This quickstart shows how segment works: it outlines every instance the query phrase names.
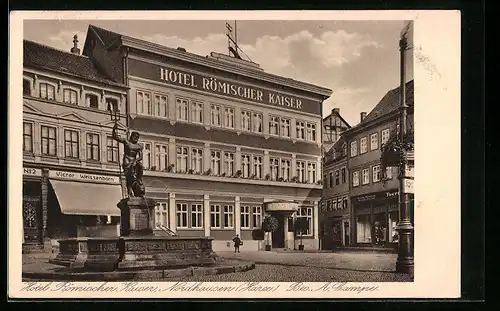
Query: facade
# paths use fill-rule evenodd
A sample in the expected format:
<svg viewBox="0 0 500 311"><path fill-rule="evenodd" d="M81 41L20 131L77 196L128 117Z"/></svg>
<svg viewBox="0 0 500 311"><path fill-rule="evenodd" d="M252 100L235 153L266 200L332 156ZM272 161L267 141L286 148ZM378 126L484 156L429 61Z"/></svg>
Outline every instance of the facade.
<svg viewBox="0 0 500 311"><path fill-rule="evenodd" d="M109 115L108 107L123 112L126 106L127 87L110 79L93 65L89 58L79 55L76 35L71 54L29 41L24 40L23 80L23 251L42 248L47 240L67 237L100 235L109 236L118 236L117 220L120 212L115 203L122 198L120 182L118 145L111 140L111 131L114 124ZM121 130L125 129L123 121L119 126Z"/></svg>
<svg viewBox="0 0 500 311"><path fill-rule="evenodd" d="M397 168L388 168L385 175L380 170L380 148L396 131L399 115L399 87L388 92L369 114L361 113L361 123L344 132L348 150L348 167L350 178L351 223L351 234L353 245L364 246L396 246L398 241L396 226L399 219L398 210L398 175ZM409 105L408 114L408 128L413 128L413 80L406 83L407 104Z"/></svg>
<svg viewBox="0 0 500 311"><path fill-rule="evenodd" d="M258 64L215 53L204 57L190 53L182 48L169 48L109 31L90 25L88 31L83 54L87 56L117 82L128 85L127 127L140 133L144 149L144 156L146 195L157 200L156 214L157 234L164 234L161 228L166 227L181 236L213 236L213 250L232 249L232 239L237 233L241 237L247 250L263 249L264 239L261 230L262 219L267 215L274 215L280 221L278 230L272 233L272 247L293 249L297 244L293 230L294 220L300 217L308 219L309 230L302 238L305 249L319 249L319 203L321 199L322 156L321 149L322 102L330 96L332 90L265 73Z"/></svg>
<svg viewBox="0 0 500 311"><path fill-rule="evenodd" d="M322 249L332 249L339 246L350 245L349 190L349 176L347 162L347 145L344 138L340 135L351 126L341 117L339 108L334 108L331 114L323 120L323 126L325 130L323 136L324 146L329 147L323 159L323 186L320 222L322 225Z"/></svg>

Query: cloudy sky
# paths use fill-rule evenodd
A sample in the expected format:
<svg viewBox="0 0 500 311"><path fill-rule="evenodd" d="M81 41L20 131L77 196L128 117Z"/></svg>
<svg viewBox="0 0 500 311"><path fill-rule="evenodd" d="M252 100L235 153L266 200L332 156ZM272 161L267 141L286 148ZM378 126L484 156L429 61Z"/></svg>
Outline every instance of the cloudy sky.
<svg viewBox="0 0 500 311"><path fill-rule="evenodd" d="M340 108L341 114L353 126L359 122L359 114L364 111L369 112L389 89L399 86L399 56L398 45L399 35L404 25L404 21L237 21L238 43L244 52L267 72L326 87L333 90L333 95L324 103L323 116L328 115L333 107ZM227 54L227 43L225 21L160 21L146 20L142 21L78 20L32 20L24 22L24 38L67 51L71 48L73 35L78 34L81 47L85 40L88 25L91 24L123 34L171 47L184 47L187 51L205 56L213 51Z"/></svg>

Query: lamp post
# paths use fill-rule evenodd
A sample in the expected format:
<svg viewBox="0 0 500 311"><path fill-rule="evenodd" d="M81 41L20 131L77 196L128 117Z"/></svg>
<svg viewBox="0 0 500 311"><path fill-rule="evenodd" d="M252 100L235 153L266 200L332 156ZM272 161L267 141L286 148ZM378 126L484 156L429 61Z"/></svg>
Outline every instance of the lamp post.
<svg viewBox="0 0 500 311"><path fill-rule="evenodd" d="M396 265L396 272L404 273L414 275L413 238L414 229L411 220L411 214L409 200L409 192L406 182L412 178L408 175L408 161L404 168L400 167L399 176L399 194L398 198L399 208L399 221L397 225L397 229L399 237L398 254ZM406 96L405 55L408 45L406 36L402 36L399 43L400 47L400 95L399 137L401 142L405 141L405 136L407 128L407 113Z"/></svg>

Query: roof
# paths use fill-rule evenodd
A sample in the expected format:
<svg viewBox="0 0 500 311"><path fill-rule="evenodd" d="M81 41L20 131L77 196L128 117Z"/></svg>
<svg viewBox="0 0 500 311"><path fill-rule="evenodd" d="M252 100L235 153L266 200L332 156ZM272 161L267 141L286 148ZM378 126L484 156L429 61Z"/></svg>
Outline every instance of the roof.
<svg viewBox="0 0 500 311"><path fill-rule="evenodd" d="M41 44L28 40L24 40L23 49L23 65L52 71L78 77L89 80L110 85L125 87L124 85L115 82L101 71L99 71L88 57L63 51Z"/></svg>
<svg viewBox="0 0 500 311"><path fill-rule="evenodd" d="M137 42L143 45L153 46L157 49L167 49L174 53L179 52L176 48L168 47L151 42L110 31L93 25L89 25L89 29L92 29L97 36L103 43L106 48L109 48L121 39L121 44L128 45L123 41L131 42L129 41ZM327 98L331 96L332 90L327 88L309 83L296 80L289 78L276 75L270 73L264 72L259 69L251 68L250 72L256 72L261 75L274 78L275 79L277 78L282 81L279 83L292 83L299 84L299 86L290 86L293 88L300 89L306 86L316 89L313 93L321 94ZM193 59L207 63L207 61L212 60L218 64L227 63L208 56L202 56L194 53L186 52L181 55L192 55Z"/></svg>
<svg viewBox="0 0 500 311"><path fill-rule="evenodd" d="M347 128L351 128L351 127L348 122L344 119L340 113L335 111L336 112L333 112L327 116L323 118L323 123L324 125L328 125L329 124L325 124L333 115L334 114L339 117L339 118L344 124L346 129Z"/></svg>
<svg viewBox="0 0 500 311"><path fill-rule="evenodd" d="M326 153L324 159L324 163L327 165L337 161L339 161L347 157L347 153L344 153L344 145L346 142L345 136L341 136Z"/></svg>
<svg viewBox="0 0 500 311"><path fill-rule="evenodd" d="M400 105L400 98L399 100L400 92L400 86L387 92L385 95L366 117L365 117L361 123L356 126L362 125L377 118L388 114L398 109ZM409 107L413 106L414 102L414 81L412 80L406 83L406 102Z"/></svg>

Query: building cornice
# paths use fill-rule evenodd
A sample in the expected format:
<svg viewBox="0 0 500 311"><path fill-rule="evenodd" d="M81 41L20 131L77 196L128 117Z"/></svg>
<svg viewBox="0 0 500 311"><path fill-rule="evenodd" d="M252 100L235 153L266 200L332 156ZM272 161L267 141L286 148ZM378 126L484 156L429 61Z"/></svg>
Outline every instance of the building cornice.
<svg viewBox="0 0 500 311"><path fill-rule="evenodd" d="M191 53L186 52L138 39L121 35L121 45L142 51L145 51L164 56L169 57L188 62L221 70L235 74L241 75L267 82L281 85L317 94L322 96L324 101L332 95L332 89L330 89L303 82L298 81L259 71L253 70L243 67L232 66L229 64L221 62L205 57Z"/></svg>
<svg viewBox="0 0 500 311"><path fill-rule="evenodd" d="M360 125L358 125L349 129L345 130L342 134L343 135L347 137L348 137L357 133L362 132L378 125L386 122L398 117L399 115L399 110L395 110L390 112L384 115Z"/></svg>

